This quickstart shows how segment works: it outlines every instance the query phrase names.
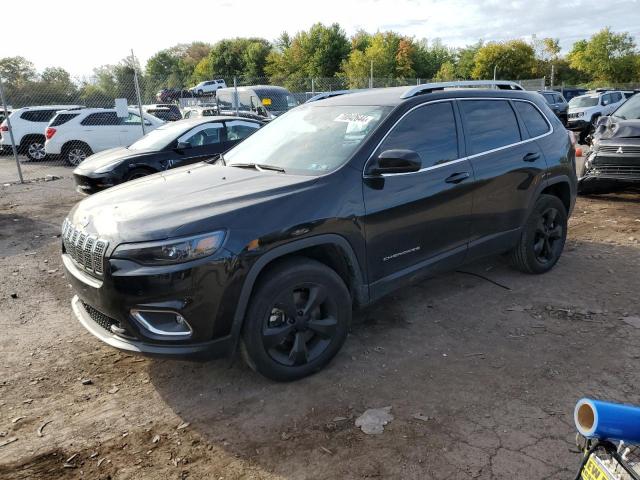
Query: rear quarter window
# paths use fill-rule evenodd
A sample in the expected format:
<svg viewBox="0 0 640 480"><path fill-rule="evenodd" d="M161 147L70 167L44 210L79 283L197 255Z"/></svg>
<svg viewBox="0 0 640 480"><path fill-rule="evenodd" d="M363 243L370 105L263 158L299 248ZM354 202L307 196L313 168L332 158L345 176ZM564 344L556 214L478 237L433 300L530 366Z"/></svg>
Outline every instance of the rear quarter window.
<svg viewBox="0 0 640 480"><path fill-rule="evenodd" d="M550 128L546 120L537 108L528 102L518 101L514 102L515 107L519 114L531 138L540 136L548 132Z"/></svg>
<svg viewBox="0 0 640 480"><path fill-rule="evenodd" d="M460 107L464 116L465 133L469 146L470 154L473 155L520 142L521 136L516 116L508 101L504 100L460 100Z"/></svg>
<svg viewBox="0 0 640 480"><path fill-rule="evenodd" d="M53 119L50 125L51 126L53 127L61 125L66 123L72 119L78 116L77 112L76 114L57 114Z"/></svg>
<svg viewBox="0 0 640 480"><path fill-rule="evenodd" d="M22 113L20 118L27 121L36 122L48 122L55 116L56 112L55 110L30 110Z"/></svg>

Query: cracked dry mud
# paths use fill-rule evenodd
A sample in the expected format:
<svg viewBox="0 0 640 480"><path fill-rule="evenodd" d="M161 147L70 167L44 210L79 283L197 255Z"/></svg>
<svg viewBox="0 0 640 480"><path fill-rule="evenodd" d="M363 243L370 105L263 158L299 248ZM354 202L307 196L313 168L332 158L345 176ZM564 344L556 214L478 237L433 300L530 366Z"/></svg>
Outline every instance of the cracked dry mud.
<svg viewBox="0 0 640 480"><path fill-rule="evenodd" d="M580 199L571 220L567 249L556 269L544 276L527 276L511 270L497 257L464 267L510 288L505 289L476 276L452 272L405 289L356 314L346 346L326 371L292 384L275 384L246 369L240 361L197 363L136 357L114 350L91 337L73 318L69 303L71 292L62 276L56 234L67 211L77 199L68 179L37 185L0 187L0 444L18 438L0 448L0 479L110 479L170 478L278 479L391 478L416 479L514 479L571 478L580 460L574 446L573 405L584 395L640 404L640 330L620 318L640 315L640 194L636 192ZM353 422L365 409L392 405L394 418L380 435L366 436Z"/></svg>

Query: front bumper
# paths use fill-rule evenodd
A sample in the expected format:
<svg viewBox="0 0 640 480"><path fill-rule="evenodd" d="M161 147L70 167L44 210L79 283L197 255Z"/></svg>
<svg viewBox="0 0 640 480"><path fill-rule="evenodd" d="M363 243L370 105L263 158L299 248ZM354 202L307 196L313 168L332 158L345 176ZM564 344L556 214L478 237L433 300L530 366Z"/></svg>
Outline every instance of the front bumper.
<svg viewBox="0 0 640 480"><path fill-rule="evenodd" d="M106 189L121 183L121 178L114 176L112 172L108 172L104 174L93 174L90 176L74 172L73 176L76 187L76 191L82 194L89 195Z"/></svg>
<svg viewBox="0 0 640 480"><path fill-rule="evenodd" d="M632 184L640 182L640 156L636 157L630 156L600 155L596 152L592 152L587 159L582 173L579 177L579 182L583 184L594 182L619 183L625 183Z"/></svg>
<svg viewBox="0 0 640 480"><path fill-rule="evenodd" d="M76 294L72 301L73 311L80 323L92 334L109 345L128 351L156 355L217 357L229 355L235 346L231 328L237 300L228 286L235 272L230 266L229 252L223 251L220 258L203 260L166 267L144 267L129 261L112 259L105 262L105 271L102 277L90 274L64 252L62 257L65 274ZM148 325L144 324L136 315L140 311L180 315L188 324L190 333L185 336L160 334Z"/></svg>
<svg viewBox="0 0 640 480"><path fill-rule="evenodd" d="M590 128L591 124L589 121L579 118L568 118L567 121L566 128L573 131L582 131Z"/></svg>
<svg viewBox="0 0 640 480"><path fill-rule="evenodd" d="M98 339L111 346L125 351L162 356L190 356L219 357L226 356L231 353L233 346L231 336L203 343L186 345L163 345L151 344L131 338L121 336L106 328L107 322L99 316L106 317L83 302L76 294L72 299L71 303L74 314L83 327ZM114 325L118 323L114 319L110 319Z"/></svg>

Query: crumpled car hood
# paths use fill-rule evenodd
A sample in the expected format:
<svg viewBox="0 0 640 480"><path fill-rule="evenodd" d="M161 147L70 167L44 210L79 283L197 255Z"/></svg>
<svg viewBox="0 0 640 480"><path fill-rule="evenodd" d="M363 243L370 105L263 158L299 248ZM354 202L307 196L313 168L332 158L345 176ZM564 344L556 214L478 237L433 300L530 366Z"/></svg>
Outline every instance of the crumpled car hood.
<svg viewBox="0 0 640 480"><path fill-rule="evenodd" d="M619 120L611 118L607 124L599 126L593 137L602 140L613 138L640 138L640 120Z"/></svg>

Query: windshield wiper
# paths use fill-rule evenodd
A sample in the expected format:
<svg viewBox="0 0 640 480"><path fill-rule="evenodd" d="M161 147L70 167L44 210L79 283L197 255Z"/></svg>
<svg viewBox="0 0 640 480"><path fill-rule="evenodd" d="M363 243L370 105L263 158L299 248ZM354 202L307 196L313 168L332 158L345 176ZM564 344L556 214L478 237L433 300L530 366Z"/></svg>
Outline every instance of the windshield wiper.
<svg viewBox="0 0 640 480"><path fill-rule="evenodd" d="M285 173L285 169L281 167L273 165L266 164L248 163L234 163L227 166L242 168L254 168L259 171L262 170L270 170Z"/></svg>
<svg viewBox="0 0 640 480"><path fill-rule="evenodd" d="M206 160L203 161L206 163L208 163L213 164L219 161L221 161L222 165L225 166L226 166L226 162L224 158L223 154L217 154L212 157Z"/></svg>

